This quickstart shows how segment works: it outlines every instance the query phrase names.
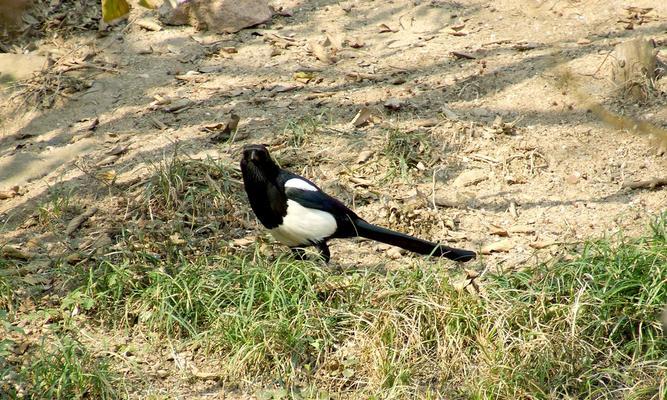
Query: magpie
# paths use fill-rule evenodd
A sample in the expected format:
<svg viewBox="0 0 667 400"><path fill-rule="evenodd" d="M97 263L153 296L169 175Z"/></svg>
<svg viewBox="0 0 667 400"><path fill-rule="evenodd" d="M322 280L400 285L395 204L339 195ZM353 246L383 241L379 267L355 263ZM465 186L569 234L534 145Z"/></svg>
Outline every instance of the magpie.
<svg viewBox="0 0 667 400"><path fill-rule="evenodd" d="M325 193L310 180L280 168L272 158L264 145L253 144L244 146L240 164L246 193L252 209L259 220L277 241L291 248L296 255L303 258L303 247L314 246L318 248L325 262L330 261L330 252L327 242L331 239L342 238L363 237L405 249L419 254L443 257L457 261L468 261L475 258L476 252L453 248L417 238L368 223L338 200Z"/></svg>

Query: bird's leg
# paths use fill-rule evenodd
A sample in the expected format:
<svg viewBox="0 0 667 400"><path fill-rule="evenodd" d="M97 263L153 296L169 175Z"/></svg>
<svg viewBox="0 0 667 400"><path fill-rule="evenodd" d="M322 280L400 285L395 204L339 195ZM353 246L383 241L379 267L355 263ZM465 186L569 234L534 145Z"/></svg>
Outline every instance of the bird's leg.
<svg viewBox="0 0 667 400"><path fill-rule="evenodd" d="M325 242L321 242L316 246L320 249L320 253L325 263L328 263L330 260L330 251L328 246Z"/></svg>
<svg viewBox="0 0 667 400"><path fill-rule="evenodd" d="M292 247L291 250L293 255L295 259L302 261L307 259L306 256L305 252L306 253L304 249L299 247Z"/></svg>

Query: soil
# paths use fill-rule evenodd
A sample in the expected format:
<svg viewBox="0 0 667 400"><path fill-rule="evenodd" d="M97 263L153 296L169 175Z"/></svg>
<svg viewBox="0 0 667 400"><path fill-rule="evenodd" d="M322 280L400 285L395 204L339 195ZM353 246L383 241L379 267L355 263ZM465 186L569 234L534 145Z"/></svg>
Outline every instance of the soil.
<svg viewBox="0 0 667 400"><path fill-rule="evenodd" d="M546 260L590 238L644 232L648 222L667 208L667 187L629 189L623 183L665 177L667 160L650 137L621 131L605 124L559 85L554 67L561 62L581 79L582 90L612 112L667 127L667 85L660 79L645 101L630 100L614 90L608 57L616 44L641 36L654 40L663 58L667 44L667 2L633 1L632 6L654 8L644 15L625 8L629 2L614 0L544 2L502 1L287 1L273 2L285 15L275 15L270 23L222 36L189 28L164 26L158 31L146 30L139 21L155 18L152 11L135 7L127 21L98 31L90 21L52 26L47 36L35 32L15 40L13 49L28 49L53 61L40 76L4 90L0 115L0 192L6 193L0 201L0 244L9 243L22 250L45 254L57 250L62 238L41 226L25 222L58 193L73 193L81 209L97 206L98 212L72 238L93 236L104 225L123 225L122 205L99 173L116 175L112 185L135 187L153 174L153 165L177 153L200 159L211 157L236 166L244 143L267 143L281 164L310 178L371 222L460 247L488 252L474 268L506 273L536 259ZM332 244L332 260L341 267L366 265L400 269L408 256L368 242L337 241ZM237 134L231 140L215 143L210 139L233 112L241 117ZM349 123L363 107L371 112L370 120L357 128ZM250 227L230 239L260 235L259 226L249 216ZM399 150L407 151L407 167L402 175L395 166ZM174 386L174 394L186 393L186 386ZM94 10L97 2L77 2ZM266 251L285 251L277 245Z"/></svg>

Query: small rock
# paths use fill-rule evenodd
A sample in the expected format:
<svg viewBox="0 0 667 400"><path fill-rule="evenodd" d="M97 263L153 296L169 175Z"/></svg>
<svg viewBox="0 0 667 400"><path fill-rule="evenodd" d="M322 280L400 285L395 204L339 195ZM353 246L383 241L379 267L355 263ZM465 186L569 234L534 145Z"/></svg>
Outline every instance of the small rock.
<svg viewBox="0 0 667 400"><path fill-rule="evenodd" d="M152 54L153 53L153 49L149 44L138 42L135 48L136 53L140 55Z"/></svg>
<svg viewBox="0 0 667 400"><path fill-rule="evenodd" d="M403 254L404 250L397 247L391 247L387 252L387 256L392 259L398 259L402 257L402 252Z"/></svg>
<svg viewBox="0 0 667 400"><path fill-rule="evenodd" d="M569 184L573 185L578 183L581 177L581 173L575 171L575 172L566 176L565 181Z"/></svg>
<svg viewBox="0 0 667 400"><path fill-rule="evenodd" d="M459 118L459 116L452 110L446 107L442 107L442 111L445 117L450 120L458 120Z"/></svg>
<svg viewBox="0 0 667 400"><path fill-rule="evenodd" d="M167 1L159 8L160 19L166 24L175 25L183 25L195 20L198 29L207 29L219 33L235 33L244 28L260 24L271 19L273 13L266 0L194 0L190 1L177 3L176 7L172 7L171 2Z"/></svg>
<svg viewBox="0 0 667 400"><path fill-rule="evenodd" d="M374 151L372 150L365 150L361 152L360 152L358 157L357 158L356 163L360 164L364 163L370 159L374 153Z"/></svg>
<svg viewBox="0 0 667 400"><path fill-rule="evenodd" d="M390 98L384 102L384 107L395 111L400 109L404 106L404 102L400 99L396 98Z"/></svg>

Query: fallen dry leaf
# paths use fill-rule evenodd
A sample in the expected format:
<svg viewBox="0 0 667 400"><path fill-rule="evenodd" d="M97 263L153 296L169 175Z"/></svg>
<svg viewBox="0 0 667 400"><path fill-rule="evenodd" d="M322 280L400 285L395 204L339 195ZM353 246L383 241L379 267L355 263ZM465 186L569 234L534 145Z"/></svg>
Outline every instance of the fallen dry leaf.
<svg viewBox="0 0 667 400"><path fill-rule="evenodd" d="M538 48L543 45L541 43L529 42L520 42L522 43L517 43L511 47L514 49L520 51L526 51Z"/></svg>
<svg viewBox="0 0 667 400"><path fill-rule="evenodd" d="M14 197L18 195L17 191L11 190L7 191L0 191L0 200L9 199Z"/></svg>
<svg viewBox="0 0 667 400"><path fill-rule="evenodd" d="M458 187L463 187L475 185L489 178L488 172L481 169L475 169L462 172L457 178L455 178L452 184Z"/></svg>
<svg viewBox="0 0 667 400"><path fill-rule="evenodd" d="M111 155L107 157L106 157L100 161L96 164L97 167L101 167L109 165L114 163L118 160L120 156L118 155Z"/></svg>
<svg viewBox="0 0 667 400"><path fill-rule="evenodd" d="M127 15L130 11L130 7L126 0L102 0L102 15L104 22L108 23L114 20L118 19Z"/></svg>
<svg viewBox="0 0 667 400"><path fill-rule="evenodd" d="M187 243L184 239L183 240L178 232L175 233L169 236L169 239L172 244L177 245L182 245Z"/></svg>
<svg viewBox="0 0 667 400"><path fill-rule="evenodd" d="M476 57L472 54L467 52L459 51L451 51L450 54L451 54L457 58L466 59L475 59Z"/></svg>
<svg viewBox="0 0 667 400"><path fill-rule="evenodd" d="M364 163L370 159L375 152L372 150L365 150L360 152L358 158L357 156L356 163L360 164Z"/></svg>
<svg viewBox="0 0 667 400"><path fill-rule="evenodd" d="M127 152L129 150L130 146L129 144L125 144L123 145L119 145L115 147L106 153L106 154L110 155L114 155L118 156L123 154Z"/></svg>
<svg viewBox="0 0 667 400"><path fill-rule="evenodd" d="M99 172L96 176L97 176L97 178L101 180L107 184L109 184L113 183L117 176L117 174L115 170L111 169L111 170Z"/></svg>
<svg viewBox="0 0 667 400"><path fill-rule="evenodd" d="M346 40L346 42L349 47L357 49L365 46L365 42L361 39L356 37L354 38L350 38Z"/></svg>
<svg viewBox="0 0 667 400"><path fill-rule="evenodd" d="M467 32L458 30L455 30L450 27L445 30L447 34L454 36L467 36L468 34Z"/></svg>
<svg viewBox="0 0 667 400"><path fill-rule="evenodd" d="M370 180L364 178L351 176L349 180L357 186L362 186L366 187L374 185L372 184L374 183Z"/></svg>
<svg viewBox="0 0 667 400"><path fill-rule="evenodd" d="M315 74L314 72L306 71L298 71L293 74L293 76L294 80L305 83L307 83L313 79L314 79L316 75Z"/></svg>
<svg viewBox="0 0 667 400"><path fill-rule="evenodd" d="M319 60L327 64L335 63L336 60L324 46L314 41L310 41L310 50L313 55Z"/></svg>
<svg viewBox="0 0 667 400"><path fill-rule="evenodd" d="M195 102L191 100L186 98L182 98L172 101L171 101L163 107L163 110L171 113L179 111L189 107L193 105L194 103Z"/></svg>
<svg viewBox="0 0 667 400"><path fill-rule="evenodd" d="M159 22L154 19L150 18L141 18L134 21L140 27L145 29L149 31L160 31L162 30L162 26Z"/></svg>
<svg viewBox="0 0 667 400"><path fill-rule="evenodd" d="M467 268L464 268L464 270L468 279L474 279L480 276L480 272L479 271Z"/></svg>
<svg viewBox="0 0 667 400"><path fill-rule="evenodd" d="M455 31L460 31L465 28L465 23L458 23L460 24L451 25L449 28Z"/></svg>
<svg viewBox="0 0 667 400"><path fill-rule="evenodd" d="M558 244L557 242L553 241L536 241L528 244L530 247L536 249L541 249L554 245Z"/></svg>
<svg viewBox="0 0 667 400"><path fill-rule="evenodd" d="M371 118L372 114L370 109L366 107L362 107L358 112L350 123L352 126L356 127L360 127L367 123Z"/></svg>
<svg viewBox="0 0 667 400"><path fill-rule="evenodd" d="M381 33L393 32L397 32L399 30L390 27L386 24L384 23L382 23L378 25L379 31Z"/></svg>
<svg viewBox="0 0 667 400"><path fill-rule="evenodd" d="M490 227L489 234L498 236L503 237L509 237L509 233L507 229L495 225L491 225Z"/></svg>
<svg viewBox="0 0 667 400"><path fill-rule="evenodd" d="M66 228L65 233L66 236L70 236L73 233L87 220L91 217L98 211L98 207L92 207L74 218L69 222Z"/></svg>
<svg viewBox="0 0 667 400"><path fill-rule="evenodd" d="M515 225L509 228L509 230L510 234L511 233L530 234L535 233L535 229L533 226L527 225Z"/></svg>
<svg viewBox="0 0 667 400"><path fill-rule="evenodd" d="M225 142L231 138L233 134L237 132L237 128L240 120L239 116L233 113L232 113L229 118L224 124L219 124L215 126L221 130L209 139L213 142L218 143Z"/></svg>
<svg viewBox="0 0 667 400"><path fill-rule="evenodd" d="M343 45L343 41L340 36L335 34L327 33L326 35L326 39L323 45L329 47L330 47L334 50L338 50L342 49Z"/></svg>
<svg viewBox="0 0 667 400"><path fill-rule="evenodd" d="M9 245L4 245L0 250L0 255L3 257L13 259L27 260L33 257L33 255L27 252L25 252L13 246Z"/></svg>
<svg viewBox="0 0 667 400"><path fill-rule="evenodd" d="M246 237L242 238L233 239L230 244L234 247L240 247L240 248L249 246L255 242L255 238L253 237Z"/></svg>
<svg viewBox="0 0 667 400"><path fill-rule="evenodd" d="M511 240L506 239L502 240L496 242L490 243L482 247L481 252L483 254L490 254L496 252L509 252L514 246Z"/></svg>

